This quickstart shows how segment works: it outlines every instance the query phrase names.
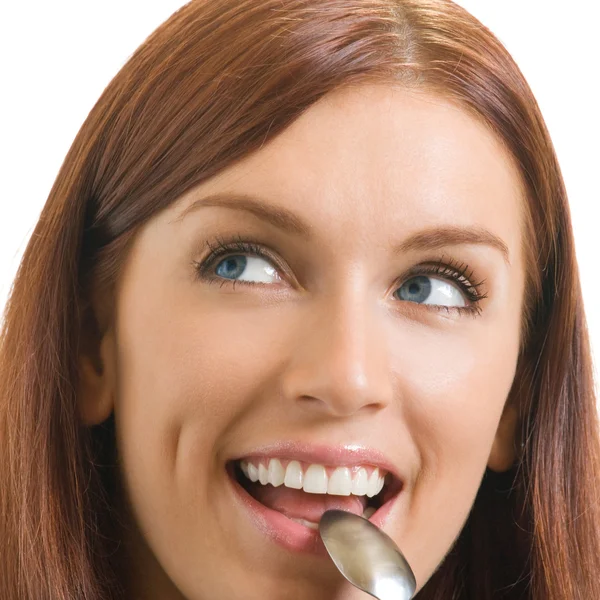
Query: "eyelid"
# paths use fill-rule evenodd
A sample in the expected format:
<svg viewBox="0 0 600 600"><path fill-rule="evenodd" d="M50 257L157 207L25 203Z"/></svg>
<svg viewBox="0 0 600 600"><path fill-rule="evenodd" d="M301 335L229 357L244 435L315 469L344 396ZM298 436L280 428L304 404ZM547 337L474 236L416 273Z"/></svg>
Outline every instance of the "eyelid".
<svg viewBox="0 0 600 600"><path fill-rule="evenodd" d="M459 263L451 259L442 257L437 261L433 261L420 264L410 268L408 272L404 274L401 280L401 284L413 277L421 275L436 277L454 284L459 288L469 301L474 303L486 298L487 294L479 289L485 284L485 280L476 281L474 273L466 263Z"/></svg>
<svg viewBox="0 0 600 600"><path fill-rule="evenodd" d="M481 301L488 297L484 290L479 289L485 284L485 280L476 281L473 269L472 271L466 263L461 263L444 255L436 261L430 261L413 266L398 280L397 289L413 277L422 276L427 276L449 282L457 287L467 302L467 306L452 306L431 304L415 303L408 301L400 301L404 305L404 309L409 308L416 310L424 310L448 314L453 313L475 317L482 313Z"/></svg>
<svg viewBox="0 0 600 600"><path fill-rule="evenodd" d="M228 238L217 237L213 240L205 241L209 250L206 255L199 260L193 262L196 273L206 281L220 281L223 285L234 284L249 286L275 286L278 284L237 280L227 280L210 272L217 262L225 258L236 254L257 256L271 262L278 271L282 281L294 280L289 271L275 253L262 243L239 235ZM428 261L411 267L402 277L396 285L395 289L412 277L423 275L440 278L455 285L465 297L468 306L458 307L430 304L418 304L424 308L448 313L452 311L460 312L480 313L481 309L479 305L480 301L487 298L487 294L479 290L486 280L475 281L473 272L466 263L461 263L444 255L436 261Z"/></svg>
<svg viewBox="0 0 600 600"><path fill-rule="evenodd" d="M231 238L217 237L213 240L207 240L205 244L208 250L200 259L192 261L197 274L207 281L221 281L225 284L234 282L239 285L264 285L273 286L278 284L269 284L239 280L228 280L211 273L211 269L220 261L229 256L240 255L253 255L271 262L278 272L282 281L289 280L289 271L275 253L263 244L238 235Z"/></svg>

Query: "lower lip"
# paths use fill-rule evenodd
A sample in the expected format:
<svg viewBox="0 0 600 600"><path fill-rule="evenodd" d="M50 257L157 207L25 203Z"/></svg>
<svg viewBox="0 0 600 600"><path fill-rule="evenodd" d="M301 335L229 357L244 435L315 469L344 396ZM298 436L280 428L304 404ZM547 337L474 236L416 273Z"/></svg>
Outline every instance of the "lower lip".
<svg viewBox="0 0 600 600"><path fill-rule="evenodd" d="M252 497L237 481L233 473L229 471L229 477L234 493L248 511L250 517L255 526L274 542L292 552L329 556L320 537L318 530L307 527L288 518L281 513L267 507ZM379 508L368 520L381 529L387 521L390 513L400 493Z"/></svg>

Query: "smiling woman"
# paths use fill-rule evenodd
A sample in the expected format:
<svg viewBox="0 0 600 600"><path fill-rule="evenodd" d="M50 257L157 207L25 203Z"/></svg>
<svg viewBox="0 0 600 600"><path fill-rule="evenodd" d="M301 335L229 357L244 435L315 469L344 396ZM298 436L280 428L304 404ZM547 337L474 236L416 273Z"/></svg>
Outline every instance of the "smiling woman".
<svg viewBox="0 0 600 600"><path fill-rule="evenodd" d="M179 10L144 43L106 89L73 143L26 251L7 308L0 357L1 528L0 597L39 600L357 599L366 597L341 578L314 531L324 511L332 507L364 515L400 545L416 575L419 599L587 600L600 597L599 449L591 367L566 195L553 149L534 98L510 56L490 32L454 3L440 0L265 0L195 1Z"/></svg>

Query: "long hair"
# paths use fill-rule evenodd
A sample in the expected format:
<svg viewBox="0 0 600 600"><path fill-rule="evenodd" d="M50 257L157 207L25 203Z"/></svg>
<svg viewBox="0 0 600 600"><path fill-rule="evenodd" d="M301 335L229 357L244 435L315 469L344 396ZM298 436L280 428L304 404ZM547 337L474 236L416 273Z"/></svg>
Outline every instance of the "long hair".
<svg viewBox="0 0 600 600"><path fill-rule="evenodd" d="M85 428L77 411L78 357L85 339L97 339L107 322L121 265L138 228L186 192L274 138L320 98L340 86L376 82L417 87L444 95L481 120L509 151L519 169L525 190L527 285L521 352L510 400L520 408L522 452L513 470L503 474L486 473L467 523L452 550L418 595L419 600L477 599L588 600L600 598L599 436L589 348L566 192L552 143L536 102L518 67L498 40L472 16L448 0L195 0L179 10L144 42L108 86L82 126L62 166L24 254L6 308L0 350L0 600L122 600L122 581L114 556L118 541L112 533L115 444L110 422ZM93 314L90 299L94 292L107 297L107 314Z"/></svg>

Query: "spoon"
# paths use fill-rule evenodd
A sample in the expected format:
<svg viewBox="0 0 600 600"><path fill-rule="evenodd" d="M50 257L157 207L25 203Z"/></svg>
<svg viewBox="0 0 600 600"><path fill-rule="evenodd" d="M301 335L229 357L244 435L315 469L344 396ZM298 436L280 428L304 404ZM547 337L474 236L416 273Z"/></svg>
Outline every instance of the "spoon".
<svg viewBox="0 0 600 600"><path fill-rule="evenodd" d="M350 583L379 600L411 600L416 588L415 577L406 559L391 538L368 520L355 514L339 510L328 510L323 515L319 524L319 532L327 551L338 569Z"/></svg>

